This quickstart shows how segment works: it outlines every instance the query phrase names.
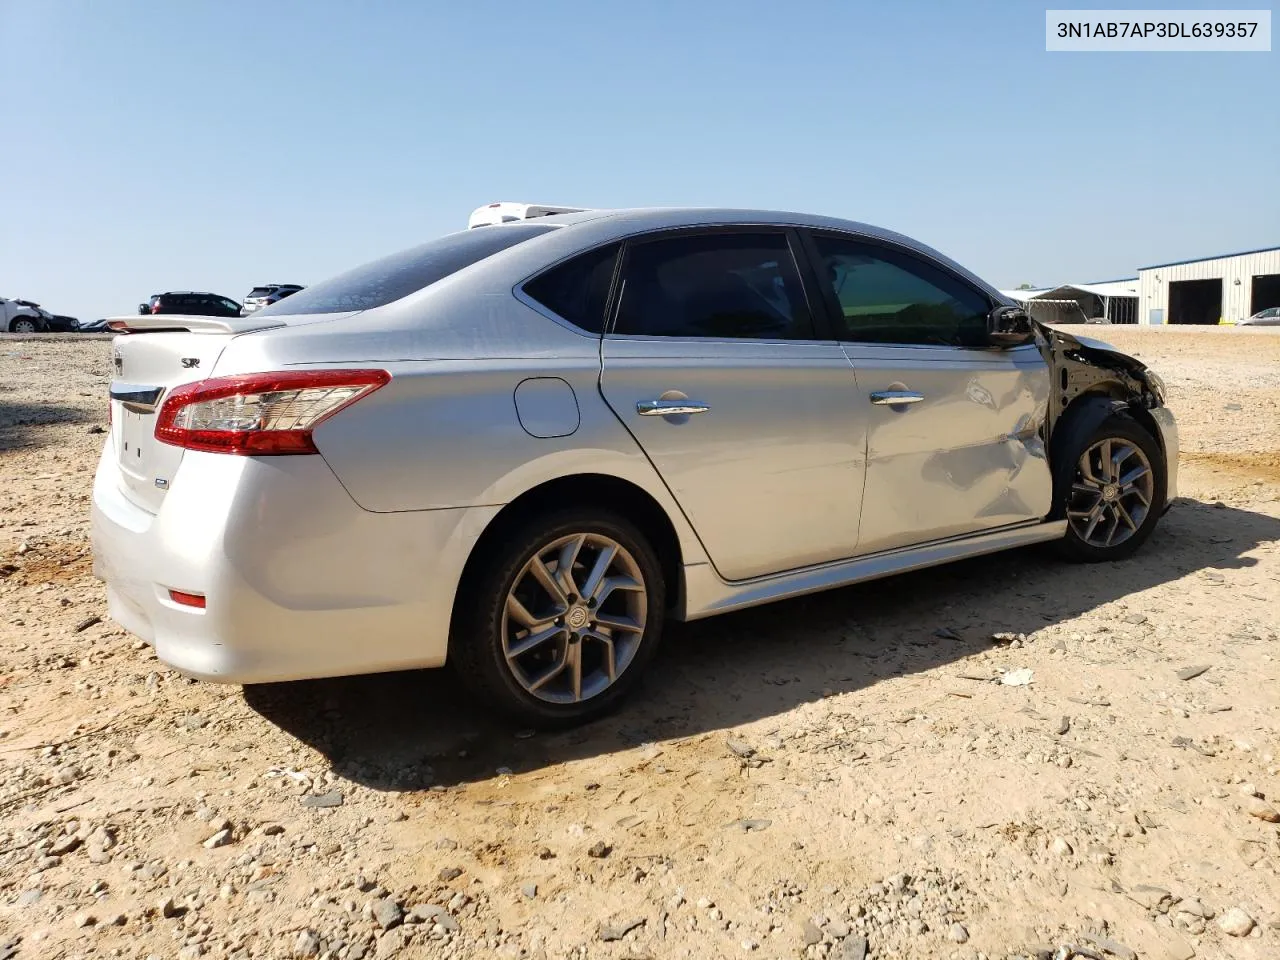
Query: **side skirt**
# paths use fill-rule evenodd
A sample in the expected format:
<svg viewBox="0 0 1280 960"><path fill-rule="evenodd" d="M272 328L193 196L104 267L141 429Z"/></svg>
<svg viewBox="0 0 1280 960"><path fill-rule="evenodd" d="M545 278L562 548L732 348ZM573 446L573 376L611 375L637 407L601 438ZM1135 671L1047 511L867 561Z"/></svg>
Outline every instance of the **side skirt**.
<svg viewBox="0 0 1280 960"><path fill-rule="evenodd" d="M677 619L692 620L775 601L943 564L957 560L1060 539L1066 535L1066 520L1047 522L1038 521L979 534L939 541L744 581L726 582L717 576L710 564L689 565L683 568L685 607Z"/></svg>

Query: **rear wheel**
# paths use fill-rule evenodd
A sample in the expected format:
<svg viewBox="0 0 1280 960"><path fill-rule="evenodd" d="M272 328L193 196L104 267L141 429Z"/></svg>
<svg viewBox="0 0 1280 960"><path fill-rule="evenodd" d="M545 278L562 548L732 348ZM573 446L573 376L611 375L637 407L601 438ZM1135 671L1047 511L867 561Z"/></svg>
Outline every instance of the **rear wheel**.
<svg viewBox="0 0 1280 960"><path fill-rule="evenodd" d="M1152 436L1136 422L1120 416L1113 416L1100 425L1076 453L1070 487L1065 493L1065 514L1069 528L1061 547L1069 558L1089 562L1123 559L1134 553L1153 532L1164 506L1165 467L1161 450Z"/></svg>
<svg viewBox="0 0 1280 960"><path fill-rule="evenodd" d="M11 331L15 333L33 333L37 332L38 328L35 320L25 317L19 317L12 322L11 327Z"/></svg>
<svg viewBox="0 0 1280 960"><path fill-rule="evenodd" d="M489 704L512 719L540 726L562 726L593 719L615 706L633 686L658 645L665 606L665 591L658 557L644 536L628 520L601 509L585 508L559 512L530 521L505 536L480 561L459 599L449 658L459 677Z"/></svg>

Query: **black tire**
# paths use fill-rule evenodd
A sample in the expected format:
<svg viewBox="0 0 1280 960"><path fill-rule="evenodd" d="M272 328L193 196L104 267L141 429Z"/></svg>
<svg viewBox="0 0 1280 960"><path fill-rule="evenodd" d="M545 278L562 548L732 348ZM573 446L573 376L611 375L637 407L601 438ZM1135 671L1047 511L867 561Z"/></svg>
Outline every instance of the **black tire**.
<svg viewBox="0 0 1280 960"><path fill-rule="evenodd" d="M450 636L449 664L460 681L489 707L516 723L547 729L566 727L594 720L615 708L637 682L658 647L667 600L660 560L648 540L629 520L601 507L569 508L537 516L508 529L490 541L490 545L469 570L460 589ZM638 568L645 589L644 628L633 656L610 685L597 695L571 703L553 703L534 695L518 680L503 651L504 611L518 576L535 555L560 538L579 534L606 536L624 548Z"/></svg>
<svg viewBox="0 0 1280 960"><path fill-rule="evenodd" d="M18 317L11 322L10 331L16 333L35 333L40 331L40 321L27 317ZM20 329L20 325L24 327L29 326L31 329Z"/></svg>
<svg viewBox="0 0 1280 960"><path fill-rule="evenodd" d="M1116 414L1107 418L1081 442L1076 443L1073 450L1055 472L1055 506L1059 515L1068 516L1067 535L1058 544L1058 552L1069 560L1092 563L1122 560L1136 552L1153 532L1165 508L1166 466L1162 450L1154 437L1139 423L1123 415ZM1073 519L1070 509L1073 505L1081 510L1088 505L1087 495L1073 493L1073 484L1084 482L1080 464L1083 455L1107 439L1136 446L1150 465L1151 481L1150 502L1133 532L1124 539L1108 546L1086 540L1076 526L1088 522L1083 518ZM1072 501L1072 496L1082 496L1084 503Z"/></svg>

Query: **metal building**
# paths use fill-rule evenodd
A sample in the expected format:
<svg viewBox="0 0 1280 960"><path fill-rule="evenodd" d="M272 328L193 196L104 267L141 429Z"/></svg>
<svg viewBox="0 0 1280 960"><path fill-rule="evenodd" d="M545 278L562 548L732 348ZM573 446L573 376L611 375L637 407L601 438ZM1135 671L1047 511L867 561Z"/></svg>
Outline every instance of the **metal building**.
<svg viewBox="0 0 1280 960"><path fill-rule="evenodd" d="M1202 259L1161 264L1140 268L1138 282L1139 294L1138 321L1144 324L1204 324L1235 323L1262 310L1280 305L1280 246Z"/></svg>
<svg viewBox="0 0 1280 960"><path fill-rule="evenodd" d="M1084 283L1061 284L1055 287L1025 290L1001 290L1005 295L1024 304L1033 317L1051 323L1073 323L1086 322L1124 324L1138 323L1138 277L1119 280Z"/></svg>

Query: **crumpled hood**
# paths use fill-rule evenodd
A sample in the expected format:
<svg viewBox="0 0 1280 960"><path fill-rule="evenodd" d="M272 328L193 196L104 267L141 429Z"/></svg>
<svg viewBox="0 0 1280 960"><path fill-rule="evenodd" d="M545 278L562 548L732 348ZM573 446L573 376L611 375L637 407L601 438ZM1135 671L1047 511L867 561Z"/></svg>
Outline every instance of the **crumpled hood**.
<svg viewBox="0 0 1280 960"><path fill-rule="evenodd" d="M1112 345L1096 338L1069 333L1059 328L1042 327L1046 336L1059 339L1063 346L1070 350L1074 349L1096 361L1101 360L1122 368L1140 377L1147 369L1147 365L1140 360L1119 350Z"/></svg>
<svg viewBox="0 0 1280 960"><path fill-rule="evenodd" d="M1086 347L1115 353L1119 351L1112 345L1104 341L1090 337L1075 335L1070 335L1079 343Z"/></svg>

